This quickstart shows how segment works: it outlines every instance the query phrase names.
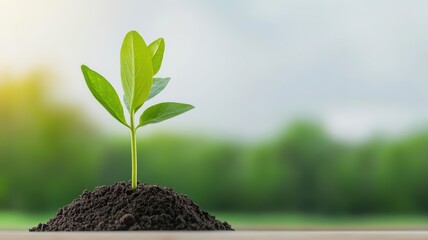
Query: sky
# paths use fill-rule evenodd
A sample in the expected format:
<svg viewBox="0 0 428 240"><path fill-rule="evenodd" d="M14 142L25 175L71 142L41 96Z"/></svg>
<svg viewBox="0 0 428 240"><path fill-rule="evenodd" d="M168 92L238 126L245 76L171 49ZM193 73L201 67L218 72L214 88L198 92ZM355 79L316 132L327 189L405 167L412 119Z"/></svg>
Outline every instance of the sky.
<svg viewBox="0 0 428 240"><path fill-rule="evenodd" d="M107 78L121 95L119 52L123 38L128 31L137 30L148 43L162 36L166 41L166 52L159 76L172 78L168 87L152 101L148 102L148 106L158 102L171 101L190 103L197 107L190 112L167 122L151 126L149 131L163 131L204 132L246 139L257 139L272 135L297 118L308 118L320 121L336 136L351 139L361 139L376 133L397 134L426 125L428 121L428 70L426 66L428 57L428 13L428 1L363 0L359 1L343 0L312 1L306 0L230 0L226 1L198 0L117 1L107 0L50 0L28 1L20 0L8 1L0 0L0 71L23 74L39 67L48 69L56 77L51 90L58 100L82 107L87 115L107 131L120 132L125 131L93 98L86 86L80 71L80 64L86 64Z"/></svg>

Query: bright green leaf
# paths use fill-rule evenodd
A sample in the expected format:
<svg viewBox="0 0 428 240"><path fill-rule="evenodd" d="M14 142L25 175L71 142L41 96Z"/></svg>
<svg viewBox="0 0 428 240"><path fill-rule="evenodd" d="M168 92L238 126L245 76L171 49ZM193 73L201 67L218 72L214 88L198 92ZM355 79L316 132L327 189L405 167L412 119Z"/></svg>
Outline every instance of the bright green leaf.
<svg viewBox="0 0 428 240"><path fill-rule="evenodd" d="M192 105L179 103L169 102L164 102L166 103L162 103L154 105L146 109L143 113L140 118L140 122L138 126L139 127L149 124L161 122L170 118L174 117L190 110L194 108Z"/></svg>
<svg viewBox="0 0 428 240"><path fill-rule="evenodd" d="M159 38L150 44L148 47L150 51L152 57L153 71L153 75L156 75L160 69L162 63L165 47L164 39L163 38Z"/></svg>
<svg viewBox="0 0 428 240"><path fill-rule="evenodd" d="M120 122L126 126L128 126L125 119L124 114L123 108L116 92L110 83L102 76L96 72L82 64L81 69L88 87L93 95L105 108L110 114Z"/></svg>
<svg viewBox="0 0 428 240"><path fill-rule="evenodd" d="M153 75L153 68L151 58L151 54L143 38L135 31L131 31L126 35L122 45L120 57L121 61L121 72L122 84L126 98L129 100L130 110L134 111L143 105L149 94L151 88Z"/></svg>
<svg viewBox="0 0 428 240"><path fill-rule="evenodd" d="M152 98L158 94L166 87L169 82L170 78L153 78L153 82L152 87L150 91L149 95L147 99L148 100Z"/></svg>

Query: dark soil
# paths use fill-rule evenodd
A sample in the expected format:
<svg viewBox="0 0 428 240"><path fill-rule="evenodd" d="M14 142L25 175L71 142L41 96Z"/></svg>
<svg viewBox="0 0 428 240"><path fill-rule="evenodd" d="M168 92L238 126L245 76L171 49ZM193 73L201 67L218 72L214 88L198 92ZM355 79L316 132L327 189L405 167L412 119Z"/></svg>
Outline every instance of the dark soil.
<svg viewBox="0 0 428 240"><path fill-rule="evenodd" d="M72 203L58 210L55 217L44 224L41 223L29 231L108 231L141 230L233 230L227 222L221 222L215 219L215 217L206 212L201 210L196 204L184 195L179 194L171 189L162 187L144 184L139 184L137 189L132 190L129 183L120 182L113 185L97 187L92 191L85 190L79 198L74 200Z"/></svg>

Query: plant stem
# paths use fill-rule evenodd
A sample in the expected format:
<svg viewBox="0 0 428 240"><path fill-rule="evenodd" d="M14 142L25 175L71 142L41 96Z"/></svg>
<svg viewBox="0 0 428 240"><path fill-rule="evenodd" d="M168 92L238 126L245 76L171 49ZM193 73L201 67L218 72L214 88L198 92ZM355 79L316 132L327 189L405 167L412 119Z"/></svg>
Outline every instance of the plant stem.
<svg viewBox="0 0 428 240"><path fill-rule="evenodd" d="M133 111L131 111L130 116L130 120L131 140L131 147L132 167L132 180L131 178L132 185L132 189L136 189L137 187L137 151L136 134L136 130L137 130L134 125L134 116L135 112Z"/></svg>

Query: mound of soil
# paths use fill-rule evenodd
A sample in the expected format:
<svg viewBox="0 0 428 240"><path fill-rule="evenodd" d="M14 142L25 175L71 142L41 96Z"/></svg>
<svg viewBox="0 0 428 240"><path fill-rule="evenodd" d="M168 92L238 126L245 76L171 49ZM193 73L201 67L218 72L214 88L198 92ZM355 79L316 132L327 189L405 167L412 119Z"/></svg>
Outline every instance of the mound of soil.
<svg viewBox="0 0 428 240"><path fill-rule="evenodd" d="M113 185L97 187L92 191L85 190L79 198L74 200L72 203L58 210L55 217L44 224L41 223L29 231L96 231L151 230L233 230L227 222L221 222L215 219L215 217L206 212L201 210L196 204L184 195L179 194L171 189L162 187L144 184L139 184L137 189L132 190L130 183L119 182Z"/></svg>

